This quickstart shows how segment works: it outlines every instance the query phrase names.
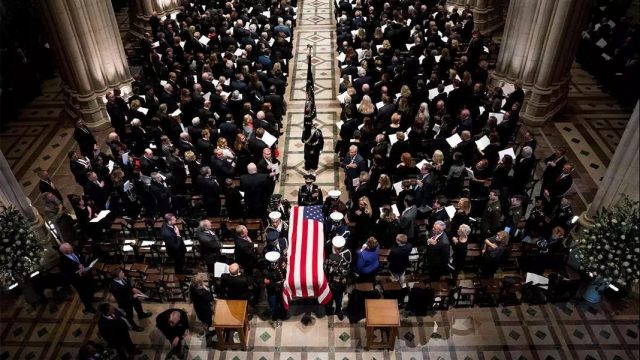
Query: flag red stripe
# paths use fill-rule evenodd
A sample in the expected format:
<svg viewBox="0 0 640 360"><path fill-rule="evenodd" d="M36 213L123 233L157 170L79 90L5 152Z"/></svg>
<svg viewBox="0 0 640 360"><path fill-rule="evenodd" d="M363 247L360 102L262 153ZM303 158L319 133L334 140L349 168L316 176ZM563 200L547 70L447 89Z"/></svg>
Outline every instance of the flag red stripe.
<svg viewBox="0 0 640 360"><path fill-rule="evenodd" d="M311 265L312 269L313 279L320 280L318 272L318 261L323 261L323 259L319 259L320 255L318 248L319 234L319 222L315 221L313 223L313 244L312 242L313 250L313 261ZM319 281L313 281L313 291L316 296L320 294L319 287Z"/></svg>
<svg viewBox="0 0 640 360"><path fill-rule="evenodd" d="M294 219L292 226L291 237L290 235L291 240L289 246L289 264L288 262L289 269L288 273L289 289L292 291L288 295L290 299L295 293L295 286L294 275L296 271L295 266L296 252L294 251L297 241L296 235L297 231L298 223L297 221L298 217L299 207L294 207L292 214L292 219Z"/></svg>
<svg viewBox="0 0 640 360"><path fill-rule="evenodd" d="M305 239L308 233L309 220L302 219L302 238L300 239L301 243L301 249L300 253L301 257L300 269L296 269L300 272L300 285L303 297L309 297L307 283L308 280L306 275L306 269L308 265L309 267L307 256L307 248L310 244L309 243L310 239ZM311 281L314 279L308 279Z"/></svg>

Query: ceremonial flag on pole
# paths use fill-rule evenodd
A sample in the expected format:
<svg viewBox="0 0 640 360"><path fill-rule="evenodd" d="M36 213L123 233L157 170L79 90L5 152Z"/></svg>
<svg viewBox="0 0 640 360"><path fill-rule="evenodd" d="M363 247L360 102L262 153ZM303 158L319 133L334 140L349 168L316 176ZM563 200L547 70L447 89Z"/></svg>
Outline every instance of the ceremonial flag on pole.
<svg viewBox="0 0 640 360"><path fill-rule="evenodd" d="M311 45L308 45L308 51L307 59L308 67L307 74L306 93L306 97L304 117L304 127L310 127L313 121L316 117L316 110L314 88L314 81L311 66Z"/></svg>
<svg viewBox="0 0 640 360"><path fill-rule="evenodd" d="M283 301L285 309L288 309L291 299L298 298L316 297L320 304L326 304L330 302L332 297L324 271L323 266L325 256L324 249L323 214L321 205L314 206L294 206L291 211L289 234L290 242L287 257L287 276L283 288Z"/></svg>

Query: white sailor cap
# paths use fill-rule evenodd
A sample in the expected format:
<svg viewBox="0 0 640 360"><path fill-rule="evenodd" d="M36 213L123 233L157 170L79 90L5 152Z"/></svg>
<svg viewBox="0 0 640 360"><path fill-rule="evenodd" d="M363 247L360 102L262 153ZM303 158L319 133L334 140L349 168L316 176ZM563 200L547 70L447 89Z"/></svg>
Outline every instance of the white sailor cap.
<svg viewBox="0 0 640 360"><path fill-rule="evenodd" d="M280 219L282 215L279 211L274 211L270 212L269 215L268 215L270 219L275 221Z"/></svg>
<svg viewBox="0 0 640 360"><path fill-rule="evenodd" d="M337 248L341 248L341 247L345 246L346 242L345 238L342 236L338 236L340 235L336 236L332 239L332 245Z"/></svg>
<svg viewBox="0 0 640 360"><path fill-rule="evenodd" d="M341 191L339 190L332 190L328 192L329 197L334 198L339 198L341 194Z"/></svg>
<svg viewBox="0 0 640 360"><path fill-rule="evenodd" d="M270 251L265 254L265 259L269 261L270 262L274 262L278 261L280 257L280 253L276 251Z"/></svg>
<svg viewBox="0 0 640 360"><path fill-rule="evenodd" d="M344 216L341 212L335 211L334 212L330 214L330 219L337 222L343 220Z"/></svg>

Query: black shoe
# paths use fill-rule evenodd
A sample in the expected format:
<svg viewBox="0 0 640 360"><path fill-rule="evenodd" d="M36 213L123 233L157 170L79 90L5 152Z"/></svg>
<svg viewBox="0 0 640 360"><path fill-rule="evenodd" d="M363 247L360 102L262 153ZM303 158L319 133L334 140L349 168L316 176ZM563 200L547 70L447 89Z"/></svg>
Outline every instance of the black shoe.
<svg viewBox="0 0 640 360"><path fill-rule="evenodd" d="M143 332L144 330L144 328L136 325L137 326L133 326L133 331L139 332Z"/></svg>
<svg viewBox="0 0 640 360"><path fill-rule="evenodd" d="M141 320L152 316L154 314L151 312L146 312L140 315L138 315L138 319L140 319Z"/></svg>
<svg viewBox="0 0 640 360"><path fill-rule="evenodd" d="M344 318L344 314L341 310L337 312L336 313L336 314L339 320L342 321Z"/></svg>

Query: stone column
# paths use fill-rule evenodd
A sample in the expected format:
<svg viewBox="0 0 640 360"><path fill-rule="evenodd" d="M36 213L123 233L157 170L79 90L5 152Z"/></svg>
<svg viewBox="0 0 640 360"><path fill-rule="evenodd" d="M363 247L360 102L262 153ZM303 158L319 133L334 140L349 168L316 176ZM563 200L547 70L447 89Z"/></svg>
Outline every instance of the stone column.
<svg viewBox="0 0 640 360"><path fill-rule="evenodd" d="M474 0L470 3L474 18L475 28L479 30L483 34L489 34L501 28L504 24L503 10L502 7L503 0Z"/></svg>
<svg viewBox="0 0 640 360"><path fill-rule="evenodd" d="M54 263L57 259L57 253L50 248L56 244L54 240L46 226L43 218L38 212L36 208L32 206L30 201L24 193L23 189L15 177L10 167L3 154L0 150L0 185L0 205L7 207L12 206L22 214L31 223L30 230L34 232L44 248L44 252L41 255L41 265L48 267Z"/></svg>
<svg viewBox="0 0 640 360"><path fill-rule="evenodd" d="M528 126L541 126L565 106L569 87L570 70L577 48L580 34L584 26L590 6L588 1L578 0L540 0L536 1L524 0L511 0L504 29L504 34L496 69L491 75L491 84L495 86L504 81L512 83L520 79L527 94L520 116Z"/></svg>
<svg viewBox="0 0 640 360"><path fill-rule="evenodd" d="M179 0L129 0L129 8L130 10L129 15L131 24L130 33L138 37L142 38L145 31L150 31L151 29L148 22L150 17L155 13L159 16L164 16L179 8Z"/></svg>
<svg viewBox="0 0 640 360"><path fill-rule="evenodd" d="M82 117L89 127L96 128L108 127L109 119L105 106L105 94L115 87L120 88L125 95L130 93L132 80L116 19L110 0L39 0L41 16L56 58L67 102L67 110L70 114Z"/></svg>
<svg viewBox="0 0 640 360"><path fill-rule="evenodd" d="M639 147L639 139L638 135L640 119L639 113L640 101L636 106L634 110L608 167L593 200L586 211L581 214L580 219L581 225L588 227L592 225L592 220L598 210L609 207L619 201L623 195L628 196L631 200L639 201L639 186L640 182L639 175L640 170Z"/></svg>

